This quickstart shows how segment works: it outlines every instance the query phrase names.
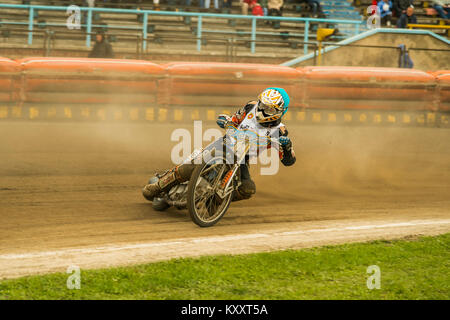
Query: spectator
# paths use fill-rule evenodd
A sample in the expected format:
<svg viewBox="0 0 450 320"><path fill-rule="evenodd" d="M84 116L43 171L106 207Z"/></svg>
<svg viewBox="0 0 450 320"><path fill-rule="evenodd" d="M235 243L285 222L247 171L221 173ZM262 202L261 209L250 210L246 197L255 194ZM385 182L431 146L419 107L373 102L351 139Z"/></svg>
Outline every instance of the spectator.
<svg viewBox="0 0 450 320"><path fill-rule="evenodd" d="M310 7L312 11L312 17L317 18L318 16L318 12L320 12L320 5L318 1L316 0L307 0L307 2Z"/></svg>
<svg viewBox="0 0 450 320"><path fill-rule="evenodd" d="M283 0L268 0L268 16L282 16L282 14ZM276 21L271 21L272 23L272 27L276 29L279 29L280 27L280 21L278 20Z"/></svg>
<svg viewBox="0 0 450 320"><path fill-rule="evenodd" d="M255 3L253 6L252 11L252 15L257 16L264 16L264 11L262 7L259 3Z"/></svg>
<svg viewBox="0 0 450 320"><path fill-rule="evenodd" d="M228 8L231 9L232 5L232 0L221 0L220 6L224 8Z"/></svg>
<svg viewBox="0 0 450 320"><path fill-rule="evenodd" d="M282 16L282 14L283 0L268 0L268 15L271 16Z"/></svg>
<svg viewBox="0 0 450 320"><path fill-rule="evenodd" d="M92 50L89 55L89 58L114 58L114 55L111 44L107 41L105 34L101 32L100 32L96 34L96 42Z"/></svg>
<svg viewBox="0 0 450 320"><path fill-rule="evenodd" d="M406 28L408 24L415 24L417 23L417 19L415 15L414 14L414 10L412 6L407 8L406 12L401 15L397 22L397 27L400 28Z"/></svg>
<svg viewBox="0 0 450 320"><path fill-rule="evenodd" d="M372 0L372 5L371 3L372 10L370 15L372 15L376 14L376 11L373 9L372 9L374 6L378 6L377 0Z"/></svg>
<svg viewBox="0 0 450 320"><path fill-rule="evenodd" d="M177 1L179 0L168 0L167 3L169 6L174 7L177 11L177 7L179 6L183 6L183 0ZM191 0L184 0L184 5L186 6L190 6L191 4Z"/></svg>
<svg viewBox="0 0 450 320"><path fill-rule="evenodd" d="M88 7L95 7L95 0L87 0L85 1Z"/></svg>
<svg viewBox="0 0 450 320"><path fill-rule="evenodd" d="M211 0L203 0L203 1L199 1L202 2L204 1L204 6L205 9L209 9ZM215 9L219 9L219 0L214 0L214 7Z"/></svg>
<svg viewBox="0 0 450 320"><path fill-rule="evenodd" d="M439 16L443 19L450 19L450 0L437 0L433 1L433 8L438 12Z"/></svg>
<svg viewBox="0 0 450 320"><path fill-rule="evenodd" d="M257 2L256 0L241 0L241 6L242 14L244 15L248 15L248 11L249 7L251 10L253 7Z"/></svg>
<svg viewBox="0 0 450 320"><path fill-rule="evenodd" d="M392 10L391 12L392 6L392 2L389 0L380 0L378 4L379 12L380 10L381 23L383 26L387 26L389 27L391 26Z"/></svg>
<svg viewBox="0 0 450 320"><path fill-rule="evenodd" d="M153 10L157 11L161 11L160 10L159 0L153 0L153 5L154 3Z"/></svg>
<svg viewBox="0 0 450 320"><path fill-rule="evenodd" d="M412 6L412 0L393 0L393 8L396 16L399 17L403 14L401 13L406 13L407 8Z"/></svg>
<svg viewBox="0 0 450 320"><path fill-rule="evenodd" d="M267 16L268 14L268 8L267 10L268 4L268 0L258 0L258 2L261 6L263 10L264 16Z"/></svg>

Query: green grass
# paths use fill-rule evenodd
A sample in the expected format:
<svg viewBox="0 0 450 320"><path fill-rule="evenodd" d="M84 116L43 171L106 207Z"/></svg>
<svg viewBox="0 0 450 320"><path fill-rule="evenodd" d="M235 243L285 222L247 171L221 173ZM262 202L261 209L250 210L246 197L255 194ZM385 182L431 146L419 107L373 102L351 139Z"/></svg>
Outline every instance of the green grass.
<svg viewBox="0 0 450 320"><path fill-rule="evenodd" d="M81 270L81 290L68 290L66 284L68 275L64 273L25 277L18 279L0 281L0 299L450 299L450 233L440 236L394 241L381 241L299 250L293 250L233 256L212 256L195 259L176 259L168 261L143 265L99 270ZM369 275L366 271L369 265L378 265L381 270L381 288L369 290L365 284Z"/></svg>

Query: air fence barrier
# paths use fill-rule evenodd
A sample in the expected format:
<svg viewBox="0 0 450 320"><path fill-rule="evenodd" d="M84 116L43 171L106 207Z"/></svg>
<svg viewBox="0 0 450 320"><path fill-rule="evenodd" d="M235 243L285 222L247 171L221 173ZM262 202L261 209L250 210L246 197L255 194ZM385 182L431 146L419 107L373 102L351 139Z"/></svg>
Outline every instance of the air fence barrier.
<svg viewBox="0 0 450 320"><path fill-rule="evenodd" d="M247 102L256 98L258 93L267 87L284 87L291 97L291 106L284 120L300 123L318 124L433 126L449 127L450 103L450 71L425 72L411 69L351 67L314 67L294 68L276 65L220 63L175 62L161 65L139 60L73 58L44 58L39 57L17 60L0 58L0 120L91 121L189 122L195 120L213 121L220 112L232 112Z"/></svg>
<svg viewBox="0 0 450 320"><path fill-rule="evenodd" d="M437 83L437 93L439 101L439 110L442 112L450 112L450 70L442 70L434 73L436 77Z"/></svg>

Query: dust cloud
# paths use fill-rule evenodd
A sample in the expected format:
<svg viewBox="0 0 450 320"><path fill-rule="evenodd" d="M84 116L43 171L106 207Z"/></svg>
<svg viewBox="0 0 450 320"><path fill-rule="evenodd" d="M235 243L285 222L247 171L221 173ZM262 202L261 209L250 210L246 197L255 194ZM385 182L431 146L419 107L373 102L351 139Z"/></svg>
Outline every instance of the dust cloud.
<svg viewBox="0 0 450 320"><path fill-rule="evenodd" d="M258 165L252 167L251 171L259 190L275 194L279 191L293 194L304 194L303 189L312 187L326 190L327 192L352 196L354 192L361 192L361 188L371 189L420 187L421 185L436 184L448 191L450 176L450 130L435 128L405 128L350 126L319 126L291 124L288 121L287 125L297 158L296 164L291 167L284 167L280 164L279 174L272 176L260 176ZM170 160L170 152L177 142L170 141L171 132L179 127L192 131L193 123L172 124L152 123L133 124L129 123L59 123L5 122L0 128L1 141L0 146L0 172L2 176L52 175L131 174L142 174L143 181L156 171L162 171L173 166ZM214 124L204 125L203 130L214 127Z"/></svg>

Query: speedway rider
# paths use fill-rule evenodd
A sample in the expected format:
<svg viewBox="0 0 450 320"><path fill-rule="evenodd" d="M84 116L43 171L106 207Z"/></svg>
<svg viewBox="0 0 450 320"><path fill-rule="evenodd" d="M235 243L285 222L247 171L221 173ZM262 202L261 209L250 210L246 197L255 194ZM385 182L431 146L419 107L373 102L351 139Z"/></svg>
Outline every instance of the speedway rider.
<svg viewBox="0 0 450 320"><path fill-rule="evenodd" d="M254 130L267 130L271 136L278 136L281 147L279 151L279 157L284 166L290 166L294 164L296 159L291 140L287 137L288 133L287 129L281 122L282 116L287 112L290 100L288 95L284 89L280 88L271 87L264 90L259 96L257 101L251 101L231 116L222 114L218 116L217 123L221 128L225 128L229 124L234 124L236 127L244 124ZM175 167L167 172L156 182L145 186L143 190L143 194L146 199L150 201L162 192L167 192L174 186L180 183L188 181L194 169L194 164L184 164ZM241 184L234 196L233 200L249 199L256 191L256 186L250 176L247 159L246 163L240 165L241 177Z"/></svg>

